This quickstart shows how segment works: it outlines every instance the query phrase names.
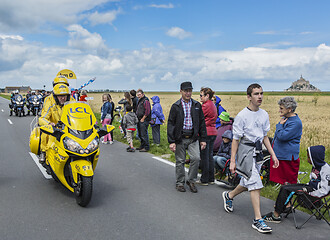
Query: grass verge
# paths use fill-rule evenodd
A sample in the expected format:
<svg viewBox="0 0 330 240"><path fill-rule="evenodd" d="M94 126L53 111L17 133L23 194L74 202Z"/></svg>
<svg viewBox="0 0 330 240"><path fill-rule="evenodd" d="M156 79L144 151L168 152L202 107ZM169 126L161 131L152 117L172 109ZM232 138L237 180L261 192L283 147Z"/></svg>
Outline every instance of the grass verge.
<svg viewBox="0 0 330 240"><path fill-rule="evenodd" d="M10 100L10 95L0 94L0 97L6 98L6 99Z"/></svg>

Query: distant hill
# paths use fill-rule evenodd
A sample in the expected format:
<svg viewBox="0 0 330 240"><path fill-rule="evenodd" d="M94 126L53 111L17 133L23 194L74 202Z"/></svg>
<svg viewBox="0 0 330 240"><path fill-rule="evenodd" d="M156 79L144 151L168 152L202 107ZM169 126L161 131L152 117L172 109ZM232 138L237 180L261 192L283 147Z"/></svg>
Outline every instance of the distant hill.
<svg viewBox="0 0 330 240"><path fill-rule="evenodd" d="M311 84L310 83L310 82L306 80L301 76L297 81L293 82L291 86L287 89L284 91L294 91L311 92L320 92L320 90Z"/></svg>

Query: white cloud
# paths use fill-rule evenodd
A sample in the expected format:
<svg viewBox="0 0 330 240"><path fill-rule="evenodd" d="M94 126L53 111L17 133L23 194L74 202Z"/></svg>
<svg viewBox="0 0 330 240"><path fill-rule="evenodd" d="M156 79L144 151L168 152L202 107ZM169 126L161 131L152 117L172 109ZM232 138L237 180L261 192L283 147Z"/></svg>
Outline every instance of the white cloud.
<svg viewBox="0 0 330 240"><path fill-rule="evenodd" d="M152 73L151 75L144 77L141 79L141 83L155 83L156 82L155 77L154 73L153 75Z"/></svg>
<svg viewBox="0 0 330 240"><path fill-rule="evenodd" d="M277 30L279 31L273 30L268 30L270 31L265 31L257 32L254 34L261 35L291 35L296 34L294 33L289 30Z"/></svg>
<svg viewBox="0 0 330 240"><path fill-rule="evenodd" d="M316 47L302 48L273 49L257 47L251 47L238 51L208 51L192 52L180 50L162 45L158 48L147 48L131 51L122 51L108 50L107 56L100 56L97 51L104 42L99 34L90 32L78 25L71 25L68 30L72 34L69 47L45 47L37 43L30 43L23 39L18 41L15 37L0 37L0 69L1 87L12 85L30 85L35 88L46 85L47 89L51 89L51 82L58 71L65 68L72 69L78 77L78 85L82 84L92 77L97 77L96 81L87 88L92 89L100 89L104 88L115 89L143 88L145 90L177 90L180 82L189 80L193 82L195 90L203 86L208 86L216 90L241 90L252 82L260 82L265 90L282 90L286 88L302 74L307 79L314 85L322 90L329 90L328 77L330 73L330 46L323 44Z"/></svg>
<svg viewBox="0 0 330 240"><path fill-rule="evenodd" d="M109 12L100 13L97 11L94 12L86 16L87 18L90 22L92 26L94 26L100 24L109 24L111 25L112 23L122 11L121 9L117 9L119 10L107 11Z"/></svg>
<svg viewBox="0 0 330 240"><path fill-rule="evenodd" d="M167 31L166 34L171 37L177 38L181 40L192 36L193 35L189 32L188 32L181 28L177 27L173 27Z"/></svg>
<svg viewBox="0 0 330 240"><path fill-rule="evenodd" d="M161 80L164 81L173 81L173 74L171 72L167 72L162 78L161 76Z"/></svg>
<svg viewBox="0 0 330 240"><path fill-rule="evenodd" d="M305 31L306 32L302 32L299 34L304 35L308 35L313 34L313 32Z"/></svg>
<svg viewBox="0 0 330 240"><path fill-rule="evenodd" d="M149 5L149 7L156 8L160 8L169 9L174 8L174 5L171 3L167 4L168 5L164 4L153 4Z"/></svg>
<svg viewBox="0 0 330 240"><path fill-rule="evenodd" d="M265 43L258 45L258 47L263 48L273 48L284 47L282 46L286 47L295 45L297 43L293 42L281 41L279 42Z"/></svg>
<svg viewBox="0 0 330 240"><path fill-rule="evenodd" d="M263 35L274 35L278 34L274 31L264 31L262 32L257 32L254 34Z"/></svg>
<svg viewBox="0 0 330 240"><path fill-rule="evenodd" d="M7 32L5 31L22 30L28 32L40 32L40 28L46 27L49 28L49 24L61 24L68 25L78 23L82 16L82 13L93 9L99 5L110 1L112 0L58 0L54 1L36 0L12 0L10 1L2 1L0 9L0 31Z"/></svg>
<svg viewBox="0 0 330 240"><path fill-rule="evenodd" d="M21 36L17 35L1 35L0 33L0 39L4 39L2 40L7 39L13 39L22 41L25 39Z"/></svg>
<svg viewBox="0 0 330 240"><path fill-rule="evenodd" d="M101 48L101 49L106 50L107 48L104 43L104 41L100 34L96 33L91 33L80 25L74 24L76 25L70 25L67 29L69 32L70 39L68 41L68 46L84 51L89 50L97 50Z"/></svg>

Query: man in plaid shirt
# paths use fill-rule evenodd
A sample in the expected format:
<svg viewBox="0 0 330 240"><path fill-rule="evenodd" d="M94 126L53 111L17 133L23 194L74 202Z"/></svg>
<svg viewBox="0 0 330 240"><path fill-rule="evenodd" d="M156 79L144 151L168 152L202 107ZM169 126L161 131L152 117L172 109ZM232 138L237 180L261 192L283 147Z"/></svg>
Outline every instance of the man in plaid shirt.
<svg viewBox="0 0 330 240"><path fill-rule="evenodd" d="M167 133L170 150L175 153L176 163L176 189L180 192L186 192L184 185L186 183L189 187L191 192L197 193L197 189L195 183L197 176L200 157L200 146L202 150L206 147L205 139L207 135L204 116L201 104L191 98L192 94L192 82L183 82L180 87L180 91L182 98L172 105L168 119ZM184 167L186 155L186 150L190 158L190 164L187 181L185 183L185 171Z"/></svg>

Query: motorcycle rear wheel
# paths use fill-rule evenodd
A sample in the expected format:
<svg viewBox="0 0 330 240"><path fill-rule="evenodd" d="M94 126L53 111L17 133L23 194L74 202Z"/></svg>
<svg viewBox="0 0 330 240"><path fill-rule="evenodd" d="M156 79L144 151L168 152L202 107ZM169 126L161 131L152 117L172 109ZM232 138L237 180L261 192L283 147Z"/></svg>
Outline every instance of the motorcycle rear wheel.
<svg viewBox="0 0 330 240"><path fill-rule="evenodd" d="M91 177L86 177L79 175L78 176L78 186L74 188L74 192L77 204L83 207L86 207L89 203L91 199L92 195L92 191L93 185L92 180L94 179Z"/></svg>

